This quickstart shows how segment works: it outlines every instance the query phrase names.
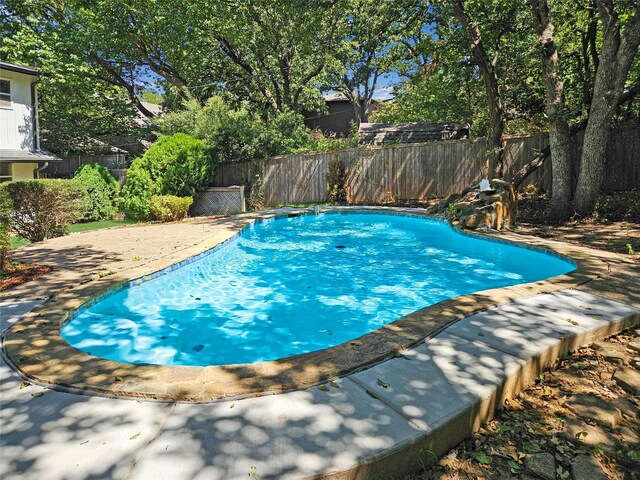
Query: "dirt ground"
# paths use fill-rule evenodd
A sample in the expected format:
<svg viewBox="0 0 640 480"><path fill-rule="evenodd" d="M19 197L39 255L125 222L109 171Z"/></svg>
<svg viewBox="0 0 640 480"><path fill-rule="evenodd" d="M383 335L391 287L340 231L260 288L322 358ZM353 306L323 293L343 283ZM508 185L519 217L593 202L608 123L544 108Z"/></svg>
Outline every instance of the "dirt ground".
<svg viewBox="0 0 640 480"><path fill-rule="evenodd" d="M640 478L640 399L626 391L612 379L615 371L621 367L620 359L606 358L607 353L592 346L580 350L565 360L555 369L546 373L497 413L496 418L477 433L453 449L436 464L426 468L412 480L497 479L535 479L544 478L596 480L602 478L617 480ZM623 348L626 361L640 368L640 353L626 347L634 340L640 340L640 329L612 337L606 342ZM548 476L533 473L528 457L540 458L550 453L554 467L549 467ZM577 475L572 466L577 457L588 458L595 462L586 477Z"/></svg>

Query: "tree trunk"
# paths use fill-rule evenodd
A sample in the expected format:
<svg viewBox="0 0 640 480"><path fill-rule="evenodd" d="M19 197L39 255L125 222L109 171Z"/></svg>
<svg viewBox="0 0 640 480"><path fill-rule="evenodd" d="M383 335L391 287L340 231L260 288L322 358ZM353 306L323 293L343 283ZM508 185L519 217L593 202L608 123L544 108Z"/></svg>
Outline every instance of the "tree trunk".
<svg viewBox="0 0 640 480"><path fill-rule="evenodd" d="M566 119L563 95L563 83L558 77L558 51L553 37L554 27L551 21L547 0L530 0L534 26L538 35L538 45L541 55L545 88L546 112L548 117L549 131L549 138L552 166L552 191L550 215L552 219L559 220L567 218L571 215L572 187L572 172L569 125Z"/></svg>
<svg viewBox="0 0 640 480"><path fill-rule="evenodd" d="M605 166L605 157L611 124L631 66L637 53L640 42L640 3L636 7L634 15L623 25L615 9L613 0L596 0L603 27L602 46L593 87L593 97L586 127L576 193L574 201L575 209L580 215L587 215L592 212L598 195L601 189Z"/></svg>
<svg viewBox="0 0 640 480"><path fill-rule="evenodd" d="M484 161L483 174L486 178L493 177L502 178L504 174L504 154L503 137L505 124L504 112L495 65L496 57L492 61L486 52L479 27L471 18L465 8L463 0L448 0L453 8L453 14L466 30L470 43L470 49L473 57L479 68L485 87L489 111L489 129L487 135L488 143Z"/></svg>

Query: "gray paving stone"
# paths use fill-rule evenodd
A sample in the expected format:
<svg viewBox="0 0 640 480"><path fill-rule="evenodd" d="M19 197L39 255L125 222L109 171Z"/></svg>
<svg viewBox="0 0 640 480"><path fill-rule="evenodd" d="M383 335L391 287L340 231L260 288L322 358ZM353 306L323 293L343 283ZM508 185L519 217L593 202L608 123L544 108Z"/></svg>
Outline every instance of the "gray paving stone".
<svg viewBox="0 0 640 480"><path fill-rule="evenodd" d="M620 367L616 369L613 377L614 381L630 394L635 395L640 395L640 371L627 367Z"/></svg>
<svg viewBox="0 0 640 480"><path fill-rule="evenodd" d="M507 376L517 373L525 362L483 344L456 337L445 332L412 349L404 352L402 357L387 361L364 371L353 374L349 378L401 413L425 432L432 432L450 421L459 421L465 430L474 426L473 415L478 412L491 413L498 402L499 388Z"/></svg>
<svg viewBox="0 0 640 480"><path fill-rule="evenodd" d="M556 476L556 462L554 456L550 453L545 452L541 453L527 455L524 460L525 466L526 468L538 477L547 480L555 480Z"/></svg>
<svg viewBox="0 0 640 480"><path fill-rule="evenodd" d="M621 410L617 408L612 400L604 400L592 394L579 394L567 399L566 406L570 409L580 418L585 419L589 419L594 421L601 425L612 429L621 424L623 420Z"/></svg>
<svg viewBox="0 0 640 480"><path fill-rule="evenodd" d="M350 380L338 381L339 389L329 386L326 392L315 387L305 391L205 405L178 405L163 427L161 432L139 459L130 476L129 480L164 479L198 479L217 480L248 479L253 474L262 479L303 478L323 472L334 472L354 467L364 460L372 458L407 442L412 442L422 433L405 419L381 402L371 397Z"/></svg>
<svg viewBox="0 0 640 480"><path fill-rule="evenodd" d="M571 464L571 472L573 480L606 480L606 476L597 460L590 455L579 455L574 458Z"/></svg>

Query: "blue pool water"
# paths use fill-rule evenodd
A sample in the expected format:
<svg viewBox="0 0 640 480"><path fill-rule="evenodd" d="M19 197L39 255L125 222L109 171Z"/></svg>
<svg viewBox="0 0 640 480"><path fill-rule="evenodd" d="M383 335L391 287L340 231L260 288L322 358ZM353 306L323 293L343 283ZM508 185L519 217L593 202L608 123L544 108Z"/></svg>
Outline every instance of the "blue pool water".
<svg viewBox="0 0 640 480"><path fill-rule="evenodd" d="M356 212L347 214L332 213L278 219L254 224L230 243L182 267L143 283L117 292L81 312L62 329L62 336L72 345L92 355L122 362L164 365L213 365L247 363L277 359L331 347L366 334L417 310L449 298L482 290L540 280L574 270L574 265L552 255L461 234L439 221L407 216Z"/></svg>

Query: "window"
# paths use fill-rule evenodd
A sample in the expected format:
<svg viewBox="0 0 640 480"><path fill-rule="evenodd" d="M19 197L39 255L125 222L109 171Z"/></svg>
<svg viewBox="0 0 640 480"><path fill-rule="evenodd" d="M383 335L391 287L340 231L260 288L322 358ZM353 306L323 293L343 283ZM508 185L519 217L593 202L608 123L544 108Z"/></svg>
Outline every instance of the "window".
<svg viewBox="0 0 640 480"><path fill-rule="evenodd" d="M11 99L11 84L10 80L6 79L0 79L0 107L9 108L12 106Z"/></svg>
<svg viewBox="0 0 640 480"><path fill-rule="evenodd" d="M11 171L11 164L3 162L0 162L0 182L8 182L12 180Z"/></svg>

